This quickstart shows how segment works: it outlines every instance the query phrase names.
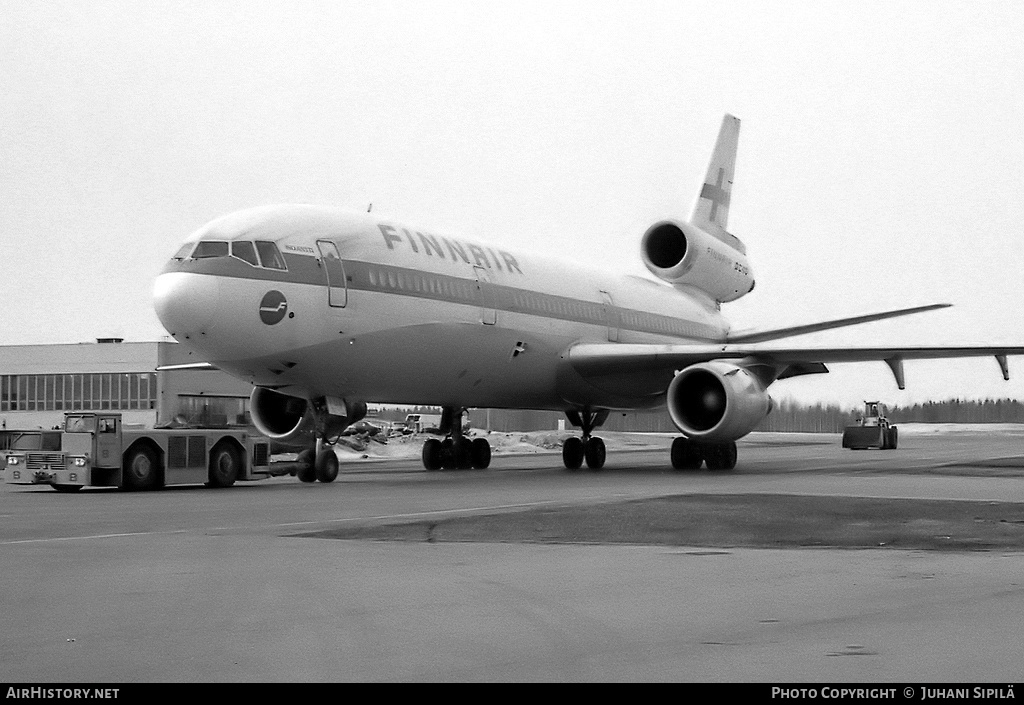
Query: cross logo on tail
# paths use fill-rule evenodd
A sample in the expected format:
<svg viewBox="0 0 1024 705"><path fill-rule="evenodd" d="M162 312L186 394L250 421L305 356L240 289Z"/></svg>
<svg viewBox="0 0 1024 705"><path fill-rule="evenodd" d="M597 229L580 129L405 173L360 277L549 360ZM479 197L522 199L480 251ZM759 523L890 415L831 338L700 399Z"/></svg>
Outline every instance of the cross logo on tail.
<svg viewBox="0 0 1024 705"><path fill-rule="evenodd" d="M718 168L717 184L704 183L700 196L711 201L712 206L709 218L710 222L716 222L717 211L720 204L724 208L729 208L730 194L723 185L724 179L724 168Z"/></svg>

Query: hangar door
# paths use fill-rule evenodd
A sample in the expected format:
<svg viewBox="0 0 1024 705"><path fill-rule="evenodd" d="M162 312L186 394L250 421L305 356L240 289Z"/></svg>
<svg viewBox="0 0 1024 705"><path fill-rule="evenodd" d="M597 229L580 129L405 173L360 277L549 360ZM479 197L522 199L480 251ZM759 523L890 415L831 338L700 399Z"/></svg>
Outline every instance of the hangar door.
<svg viewBox="0 0 1024 705"><path fill-rule="evenodd" d="M318 240L317 243L324 269L326 274L329 293L329 304L333 307L345 307L347 303L347 282L343 262L334 243L326 240Z"/></svg>

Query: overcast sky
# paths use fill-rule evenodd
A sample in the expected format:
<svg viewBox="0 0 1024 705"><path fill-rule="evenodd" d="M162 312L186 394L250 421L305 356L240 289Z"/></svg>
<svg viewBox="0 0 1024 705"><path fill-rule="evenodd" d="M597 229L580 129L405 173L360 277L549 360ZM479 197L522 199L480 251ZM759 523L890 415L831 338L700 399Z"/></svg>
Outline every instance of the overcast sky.
<svg viewBox="0 0 1024 705"><path fill-rule="evenodd" d="M724 112L743 119L729 228L745 241L758 281L753 294L723 308L738 328L784 325L932 302L954 302L952 310L792 340L818 344L1024 344L1021 285L1024 262L1024 131L1024 4L1017 2L551 2L340 2L74 2L4 0L0 21L0 288L4 303L0 344L79 342L107 335L149 341L165 335L151 308L152 281L183 238L206 221L236 209L276 202L320 203L373 211L403 221L632 273L645 273L638 252L639 236L655 219L689 214ZM866 396L902 404L934 398L1024 397L1024 357L1010 360L1018 379L1004 383L994 359L907 363L908 391L898 392L884 363L833 366L833 374L783 382L771 389L775 396L856 404Z"/></svg>

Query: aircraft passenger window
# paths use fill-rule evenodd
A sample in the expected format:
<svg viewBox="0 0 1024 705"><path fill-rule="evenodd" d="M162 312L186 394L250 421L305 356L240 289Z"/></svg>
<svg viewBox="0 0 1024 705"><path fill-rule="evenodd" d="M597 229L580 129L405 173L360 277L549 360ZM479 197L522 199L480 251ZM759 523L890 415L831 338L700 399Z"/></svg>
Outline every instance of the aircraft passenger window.
<svg viewBox="0 0 1024 705"><path fill-rule="evenodd" d="M228 243L225 241L200 241L196 247L192 255L192 259L214 258L219 257L228 256Z"/></svg>
<svg viewBox="0 0 1024 705"><path fill-rule="evenodd" d="M186 259L191 251L195 246L195 242L190 242L181 246L172 258L174 260L181 260Z"/></svg>
<svg viewBox="0 0 1024 705"><path fill-rule="evenodd" d="M277 247L273 242L263 241L256 241L256 246L263 267L271 269L283 270L287 269L283 258Z"/></svg>
<svg viewBox="0 0 1024 705"><path fill-rule="evenodd" d="M253 266L259 266L255 248L252 242L246 241L236 241L231 243L231 256L242 260Z"/></svg>

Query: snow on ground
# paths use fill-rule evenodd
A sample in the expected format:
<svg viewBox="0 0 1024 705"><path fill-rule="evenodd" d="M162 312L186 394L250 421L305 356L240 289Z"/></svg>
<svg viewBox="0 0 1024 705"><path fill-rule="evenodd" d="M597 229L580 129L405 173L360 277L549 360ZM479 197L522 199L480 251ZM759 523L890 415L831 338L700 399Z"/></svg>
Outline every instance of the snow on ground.
<svg viewBox="0 0 1024 705"><path fill-rule="evenodd" d="M485 437L490 443L494 457L543 453L560 453L563 440L570 435L579 435L569 431L489 432L474 429L466 435L470 438ZM413 434L388 438L386 445L371 439L354 442L351 448L346 442L353 437L345 437L335 448L341 462L420 458L424 440L439 437L428 434ZM610 451L636 449L663 448L667 446L667 440L677 434L657 434L609 432L600 434Z"/></svg>
<svg viewBox="0 0 1024 705"><path fill-rule="evenodd" d="M998 435L1024 435L1024 424L1012 423L978 423L974 424L960 423L894 423L898 428L900 434L915 435L973 434L982 435L1000 434Z"/></svg>
<svg viewBox="0 0 1024 705"><path fill-rule="evenodd" d="M420 459L424 440L436 437L429 434L413 434L402 436L391 436L385 443L353 436L345 437L335 446L340 462L352 462L397 459ZM569 431L489 432L474 429L467 434L469 438L485 437L490 443L494 457L547 453L559 453L564 439L569 436L579 434ZM901 436L916 436L966 434L983 435L1024 435L1024 424L953 424L897 423ZM676 433L662 433L599 432L609 451L666 449ZM757 444L832 443L839 434L809 433L754 432L745 437L745 442ZM295 456L282 456L278 459L293 459Z"/></svg>

